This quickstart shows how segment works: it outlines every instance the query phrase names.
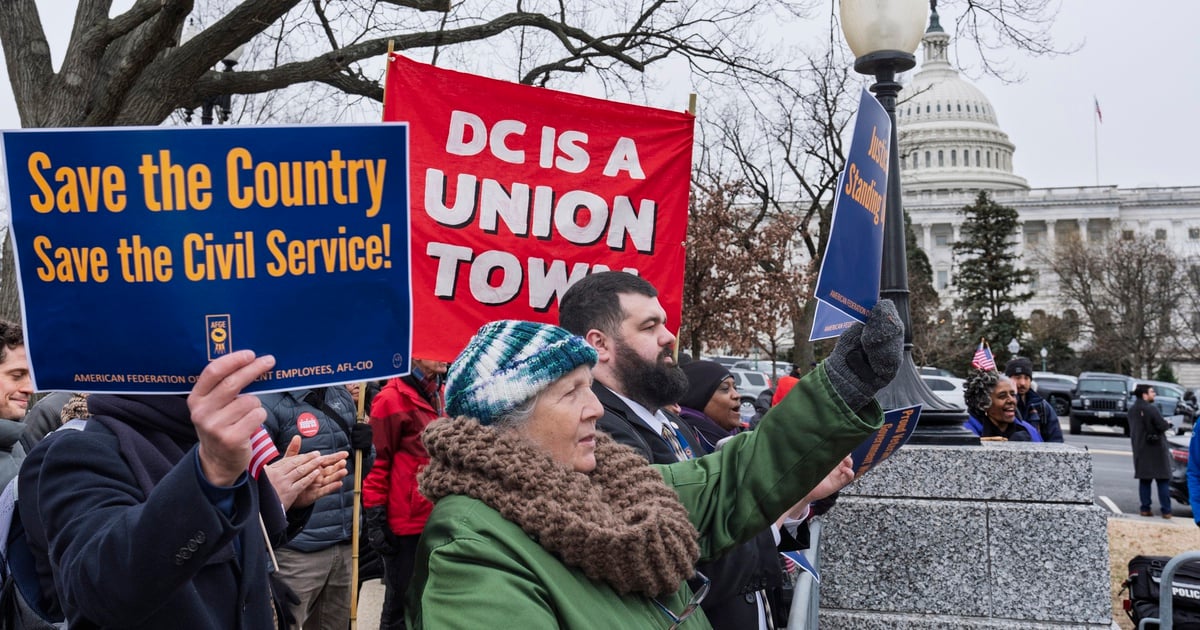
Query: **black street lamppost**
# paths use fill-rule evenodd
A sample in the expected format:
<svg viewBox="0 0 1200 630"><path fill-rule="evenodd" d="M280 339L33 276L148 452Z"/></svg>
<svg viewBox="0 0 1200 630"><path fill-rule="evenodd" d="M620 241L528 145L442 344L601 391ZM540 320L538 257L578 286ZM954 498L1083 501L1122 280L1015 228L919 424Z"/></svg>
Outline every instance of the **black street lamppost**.
<svg viewBox="0 0 1200 630"><path fill-rule="evenodd" d="M869 88L887 112L892 124L889 159L880 290L880 297L894 301L905 328L904 359L897 375L891 384L877 394L877 399L886 410L919 404L923 406L918 426L909 442L915 444L979 444L979 438L963 427L966 415L964 410L939 398L922 380L912 359L912 332L906 259L904 217L901 202L901 179L896 117L897 96L902 87L895 76L916 66L914 52L921 40L926 18L926 0L840 0L841 24L845 38L856 58L854 67L857 72L874 77L876 82ZM936 23L936 0L934 0L932 21Z"/></svg>
<svg viewBox="0 0 1200 630"><path fill-rule="evenodd" d="M200 104L201 113L200 121L202 125L213 125L215 112L218 124L228 123L231 113L231 95L227 93L204 96ZM244 50L244 45L240 45L231 51L221 60L222 72L232 72L237 64ZM195 31L193 23L189 25L181 40L181 44L191 38ZM192 123L193 107L184 107L184 123Z"/></svg>

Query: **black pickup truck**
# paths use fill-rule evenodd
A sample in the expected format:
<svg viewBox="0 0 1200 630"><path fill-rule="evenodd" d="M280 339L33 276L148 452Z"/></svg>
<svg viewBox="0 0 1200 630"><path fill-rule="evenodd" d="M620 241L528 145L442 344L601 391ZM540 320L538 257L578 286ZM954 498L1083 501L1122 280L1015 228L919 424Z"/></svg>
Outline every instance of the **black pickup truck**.
<svg viewBox="0 0 1200 630"><path fill-rule="evenodd" d="M1158 394L1153 404L1160 409L1164 418L1174 426L1179 435L1194 425L1197 411L1184 399L1184 389L1172 383L1137 379L1125 375L1096 372L1085 372L1080 374L1072 405L1070 417L1070 434L1078 434L1083 424L1097 424L1121 427L1125 435L1129 435L1127 411L1134 401L1132 393L1136 385L1141 383L1153 386Z"/></svg>

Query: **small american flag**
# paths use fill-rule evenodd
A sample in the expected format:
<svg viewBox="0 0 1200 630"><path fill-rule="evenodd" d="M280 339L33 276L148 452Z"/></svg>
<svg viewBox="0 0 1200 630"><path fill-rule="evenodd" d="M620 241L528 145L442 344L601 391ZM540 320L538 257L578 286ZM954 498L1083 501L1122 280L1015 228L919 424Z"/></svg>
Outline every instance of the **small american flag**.
<svg viewBox="0 0 1200 630"><path fill-rule="evenodd" d="M973 357L971 365L976 369L985 370L996 371L996 365L992 354L985 341L981 339L981 341Z"/></svg>
<svg viewBox="0 0 1200 630"><path fill-rule="evenodd" d="M251 476L257 479L263 468L280 454L267 431L262 426L251 439L252 453L248 470Z"/></svg>
<svg viewBox="0 0 1200 630"><path fill-rule="evenodd" d="M1099 122L1102 123L1103 119L1101 109L1097 99L1094 95L1094 103L1095 113Z"/></svg>

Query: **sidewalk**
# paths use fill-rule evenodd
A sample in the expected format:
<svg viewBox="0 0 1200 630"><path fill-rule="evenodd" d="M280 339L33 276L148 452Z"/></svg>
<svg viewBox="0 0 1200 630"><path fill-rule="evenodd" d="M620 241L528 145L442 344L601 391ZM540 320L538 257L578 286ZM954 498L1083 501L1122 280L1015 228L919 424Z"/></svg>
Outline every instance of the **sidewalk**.
<svg viewBox="0 0 1200 630"><path fill-rule="evenodd" d="M1183 528L1200 532L1191 514L1174 514L1172 519L1164 519L1156 513L1152 516L1142 516L1136 513L1108 514L1110 520L1122 520L1135 522L1145 525L1157 525L1177 527Z"/></svg>
<svg viewBox="0 0 1200 630"><path fill-rule="evenodd" d="M363 583L358 603L357 630L378 630L380 613L384 594L384 588L380 579L373 579Z"/></svg>

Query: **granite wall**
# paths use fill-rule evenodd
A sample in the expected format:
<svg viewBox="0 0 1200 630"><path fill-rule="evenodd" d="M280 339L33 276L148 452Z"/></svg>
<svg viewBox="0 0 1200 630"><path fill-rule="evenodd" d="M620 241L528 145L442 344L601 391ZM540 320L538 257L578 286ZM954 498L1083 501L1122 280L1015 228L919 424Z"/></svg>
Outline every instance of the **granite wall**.
<svg viewBox="0 0 1200 630"><path fill-rule="evenodd" d="M985 443L977 447L907 446L844 490L837 506L822 518L820 625L822 629L891 630L946 628L1054 628L1107 629L1112 627L1106 513L1092 503L1091 455L1079 448L1061 444Z"/></svg>

